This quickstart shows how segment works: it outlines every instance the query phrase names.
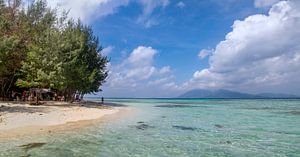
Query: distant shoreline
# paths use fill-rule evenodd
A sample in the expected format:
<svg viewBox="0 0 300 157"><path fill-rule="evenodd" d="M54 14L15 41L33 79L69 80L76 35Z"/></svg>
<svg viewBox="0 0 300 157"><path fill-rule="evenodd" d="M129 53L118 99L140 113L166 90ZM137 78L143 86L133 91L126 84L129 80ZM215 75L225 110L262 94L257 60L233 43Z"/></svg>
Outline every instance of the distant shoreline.
<svg viewBox="0 0 300 157"><path fill-rule="evenodd" d="M18 138L31 135L48 134L54 133L58 131L72 130L86 126L98 124L101 121L108 121L126 113L130 111L130 109L122 105L118 105L109 103L102 105L99 103L86 101L79 103L74 103L72 104L64 102L46 102L46 104L37 106L33 106L25 103L11 102L0 102L0 137L1 141L9 140L12 138Z"/></svg>

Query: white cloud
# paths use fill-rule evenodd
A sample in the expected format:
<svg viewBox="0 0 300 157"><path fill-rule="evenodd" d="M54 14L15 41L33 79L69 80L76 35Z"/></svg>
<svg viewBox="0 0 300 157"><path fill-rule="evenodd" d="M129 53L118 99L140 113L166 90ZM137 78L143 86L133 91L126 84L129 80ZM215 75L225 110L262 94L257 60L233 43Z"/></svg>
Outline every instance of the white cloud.
<svg viewBox="0 0 300 157"><path fill-rule="evenodd" d="M111 65L109 68L110 73L109 74L106 85L109 91L118 90L123 90L127 88L133 88L133 87L137 90L141 90L139 94L144 94L147 96L145 92L150 91L161 90L157 86L158 84L162 84L172 80L174 78L171 72L172 72L171 67L168 66L158 67L154 65L154 61L155 55L159 53L158 50L154 49L151 47L139 46L133 50L130 54L121 64L117 65ZM156 91L152 94L161 94ZM119 93L125 95L129 92L125 92L123 93ZM133 93L138 92L136 91L132 91Z"/></svg>
<svg viewBox="0 0 300 157"><path fill-rule="evenodd" d="M177 96L179 93L182 93L184 89L185 88L181 88L183 87L178 85L174 82L168 82L170 83L166 83L161 87L164 89L170 92L171 91L174 93L178 94L177 95L172 95L172 97Z"/></svg>
<svg viewBox="0 0 300 157"><path fill-rule="evenodd" d="M171 72L171 67L170 66L166 66L162 68L157 72L162 75L164 74L167 74Z"/></svg>
<svg viewBox="0 0 300 157"><path fill-rule="evenodd" d="M156 70L156 68L152 66L148 66L144 67L137 67L129 70L127 74L126 75L127 78L132 78L138 80L145 80L149 78L153 75Z"/></svg>
<svg viewBox="0 0 300 157"><path fill-rule="evenodd" d="M211 54L212 54L214 50L212 49L203 49L198 53L198 57L201 59L204 59L205 58Z"/></svg>
<svg viewBox="0 0 300 157"><path fill-rule="evenodd" d="M107 56L111 53L112 53L112 52L114 48L113 46L109 46L105 48L101 51L102 55Z"/></svg>
<svg viewBox="0 0 300 157"><path fill-rule="evenodd" d="M143 14L138 17L137 22L140 24L142 24L147 28L151 27L160 23L158 21L155 17L152 17L152 15L155 9L158 8L164 8L169 5L169 0L139 0L141 1L137 1L143 6Z"/></svg>
<svg viewBox="0 0 300 157"><path fill-rule="evenodd" d="M78 0L46 0L49 7L57 9L59 16L64 11L69 11L69 16L75 19L80 19L86 23L92 22L97 19L116 13L118 9L123 6L127 6L129 3L135 0ZM136 2L142 5L143 9L142 14L138 18L136 22L143 25L147 28L154 26L159 24L159 21L156 16L153 16L153 12L158 8L163 9L170 4L169 0L140 0ZM25 5L29 4L34 0L24 0Z"/></svg>
<svg viewBox="0 0 300 157"><path fill-rule="evenodd" d="M109 74L107 82L104 86L104 96L108 96L125 97L130 95L132 97L167 97L171 96L178 95L178 86L174 82L175 77L172 73L172 70L170 66L165 66L159 67L155 65L155 56L160 52L152 47L138 46L129 54L127 58L124 59L122 63L118 64L110 64L109 69Z"/></svg>
<svg viewBox="0 0 300 157"><path fill-rule="evenodd" d="M280 1L281 0L255 0L254 3L255 7L260 8L269 7L276 3Z"/></svg>
<svg viewBox="0 0 300 157"><path fill-rule="evenodd" d="M59 15L60 14L64 11L69 11L69 16L70 16L75 19L80 19L85 22L90 22L98 18L104 17L108 15L113 14L116 12L119 7L128 5L129 1L130 0L78 0L46 0L49 6L58 10ZM25 0L25 5L26 5L30 4L33 0Z"/></svg>
<svg viewBox="0 0 300 157"><path fill-rule="evenodd" d="M173 78L174 80L174 76L169 76L161 78L151 81L148 82L148 85L153 86L153 85L156 86L166 83L170 82Z"/></svg>
<svg viewBox="0 0 300 157"><path fill-rule="evenodd" d="M176 6L182 9L183 8L187 5L183 2L181 1L177 3Z"/></svg>
<svg viewBox="0 0 300 157"><path fill-rule="evenodd" d="M300 29L300 1L294 1L281 1L271 7L268 15L253 15L248 17L242 21L238 20L234 22L232 32L227 34L225 40L220 42L216 47L212 55L209 59L209 68L196 71L192 79L184 85L189 88L232 88L256 91L256 92L269 91L274 91L299 92L300 86Z"/></svg>
<svg viewBox="0 0 300 157"><path fill-rule="evenodd" d="M147 66L151 65L153 61L154 55L158 53L159 52L151 47L149 47L139 46L138 48L134 49L132 53L130 55L128 59L128 62L133 65L138 66Z"/></svg>

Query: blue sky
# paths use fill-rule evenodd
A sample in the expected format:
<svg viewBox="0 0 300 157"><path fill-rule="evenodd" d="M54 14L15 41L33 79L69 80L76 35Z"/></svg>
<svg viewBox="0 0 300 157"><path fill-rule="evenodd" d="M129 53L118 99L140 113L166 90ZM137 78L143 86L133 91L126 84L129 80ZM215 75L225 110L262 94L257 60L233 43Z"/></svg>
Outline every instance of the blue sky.
<svg viewBox="0 0 300 157"><path fill-rule="evenodd" d="M108 67L110 72L106 84L102 87L103 91L97 95L109 97L174 97L188 90L195 88L217 89L222 88L252 93L270 92L299 94L300 90L300 69L300 49L299 44L300 33L297 27L300 23L300 5L298 0L163 0L76 0L72 1L64 0L49 0L49 5L53 7L57 6L58 10L63 9L70 9L70 17L79 18L85 23L92 26L95 34L99 37L104 49L102 53L112 59Z"/></svg>
<svg viewBox="0 0 300 157"><path fill-rule="evenodd" d="M263 9L255 9L252 2L248 1L239 1L242 3L228 3L225 1L220 2L207 0L199 3L199 0L190 0L188 1L171 1L169 5L165 8L159 7L154 10L150 18L157 20L158 24L147 28L144 24L137 23L137 19L142 14L143 10L139 3L134 2L125 7L121 7L117 13L106 17L99 21L98 20L92 23L95 33L100 37L104 47L113 46L114 50L108 55L111 59L113 65L123 61L122 51L129 53L138 46L150 46L160 52L155 58L155 65L162 66L167 65L171 66L176 77L176 82L182 83L191 77L197 69L208 67L208 59L200 60L197 56L200 50L212 48L220 41L224 39L225 35L230 31L234 20L238 19L242 19L251 14L266 11ZM176 5L181 2L185 3L185 7L181 8Z"/></svg>

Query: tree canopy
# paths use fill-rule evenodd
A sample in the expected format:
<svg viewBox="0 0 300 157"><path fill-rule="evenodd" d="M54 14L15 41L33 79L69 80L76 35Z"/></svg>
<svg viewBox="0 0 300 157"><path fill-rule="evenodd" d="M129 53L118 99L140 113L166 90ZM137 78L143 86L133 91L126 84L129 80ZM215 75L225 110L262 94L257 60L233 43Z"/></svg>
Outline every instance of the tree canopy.
<svg viewBox="0 0 300 157"><path fill-rule="evenodd" d="M0 97L8 97L10 91L16 88L50 88L70 98L74 93L85 94L99 91L107 76L107 71L106 66L108 62L107 58L101 55L101 48L98 37L94 35L91 27L82 24L80 20L76 21L72 19L68 18L67 14L58 17L56 11L48 7L45 1L41 0L35 1L25 9L22 5L22 0L0 0L0 84L1 88Z"/></svg>

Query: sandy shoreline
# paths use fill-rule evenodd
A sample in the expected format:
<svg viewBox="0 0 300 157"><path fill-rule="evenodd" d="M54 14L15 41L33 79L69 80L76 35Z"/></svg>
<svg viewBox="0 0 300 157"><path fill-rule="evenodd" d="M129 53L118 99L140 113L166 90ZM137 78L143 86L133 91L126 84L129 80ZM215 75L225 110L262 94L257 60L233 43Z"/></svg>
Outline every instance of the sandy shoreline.
<svg viewBox="0 0 300 157"><path fill-rule="evenodd" d="M47 133L52 133L58 131L70 130L75 128L79 128L85 126L90 125L105 119L106 116L115 116L123 113L129 110L125 107L113 107L105 105L101 105L94 103L78 103L72 104L57 102L48 102L44 105L37 106L33 106L26 104L6 102L0 102L0 137L1 141L6 139L17 138L28 135L42 134Z"/></svg>

